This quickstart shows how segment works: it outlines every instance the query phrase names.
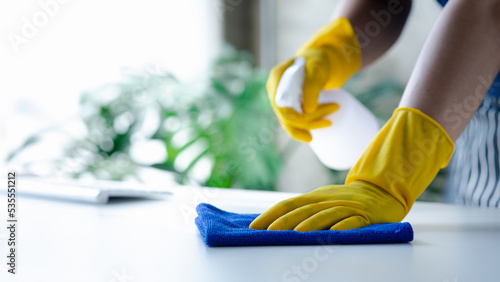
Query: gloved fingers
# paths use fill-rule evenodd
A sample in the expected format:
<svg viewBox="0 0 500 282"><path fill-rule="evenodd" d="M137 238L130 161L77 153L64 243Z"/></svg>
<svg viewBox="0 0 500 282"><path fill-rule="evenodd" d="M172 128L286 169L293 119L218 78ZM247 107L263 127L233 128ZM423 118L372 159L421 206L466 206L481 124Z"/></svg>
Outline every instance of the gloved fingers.
<svg viewBox="0 0 500 282"><path fill-rule="evenodd" d="M277 117L284 130L285 130L290 137L298 141L309 143L312 139L312 137L310 133L304 128L307 127L303 124L296 127L291 124L287 121L283 120L283 119L280 113L277 113Z"/></svg>
<svg viewBox="0 0 500 282"><path fill-rule="evenodd" d="M308 122L303 120L299 121L290 121L286 122L287 125L297 130L304 130L306 131L311 130L328 127L332 125L332 122L326 119L321 118L319 119Z"/></svg>
<svg viewBox="0 0 500 282"><path fill-rule="evenodd" d="M251 222L249 229L255 229L264 230L268 228L274 221L282 216L295 209L299 204L294 200L301 196L292 198L282 201L276 204L264 212Z"/></svg>
<svg viewBox="0 0 500 282"><path fill-rule="evenodd" d="M332 122L326 119L320 118L319 119L308 122L304 120L288 121L284 123L297 130L304 130L306 131L311 130L328 127L332 125Z"/></svg>
<svg viewBox="0 0 500 282"><path fill-rule="evenodd" d="M250 229L266 229L275 221L279 218L300 207L305 206L309 204L316 203L322 201L316 197L306 196L308 193L288 199L282 201L274 205L270 208L257 217L250 225Z"/></svg>
<svg viewBox="0 0 500 282"><path fill-rule="evenodd" d="M345 206L336 206L331 208L319 212L300 223L293 230L301 232L318 231L328 229L333 226L337 223L343 220L356 214L358 210Z"/></svg>
<svg viewBox="0 0 500 282"><path fill-rule="evenodd" d="M307 119L306 115L302 114L300 114L293 109L292 108L288 108L284 107L286 108L278 108L279 112L279 114L281 117L283 122L281 123L285 123L297 128L302 129L307 129L308 120Z"/></svg>
<svg viewBox="0 0 500 282"><path fill-rule="evenodd" d="M306 121L306 119L304 117L304 115L299 113L292 108L286 107L282 107L284 108L278 108L281 116L287 121L298 120L302 120Z"/></svg>
<svg viewBox="0 0 500 282"><path fill-rule="evenodd" d="M319 119L329 115L336 111L340 108L338 104L334 103L328 103L330 104L325 104L319 105L315 111L311 113L305 115L306 120L310 122L310 121Z"/></svg>
<svg viewBox="0 0 500 282"><path fill-rule="evenodd" d="M283 117L288 121L299 121L303 122L304 121L308 122L322 118L331 114L339 109L339 105L336 103L330 103L326 104L319 105L314 112L308 113L300 114L291 108L280 108L280 111Z"/></svg>
<svg viewBox="0 0 500 282"><path fill-rule="evenodd" d="M330 126L332 122L328 122L322 118L334 112L339 109L339 105L335 103L331 103L329 104L324 104L319 106L314 113L308 114L301 114L297 113L294 109L290 108L279 108L280 113L284 121L294 127L307 130L321 128Z"/></svg>
<svg viewBox="0 0 500 282"><path fill-rule="evenodd" d="M367 226L371 223L365 218L359 215L354 215L339 222L334 225L329 229L332 230L337 230L341 231L353 229L360 228Z"/></svg>
<svg viewBox="0 0 500 282"><path fill-rule="evenodd" d="M293 138L299 141L305 142L307 143L311 141L312 139L312 137L310 133L306 130L301 129L297 128L285 123L282 123L283 126L286 132Z"/></svg>
<svg viewBox="0 0 500 282"><path fill-rule="evenodd" d="M303 221L309 218L319 212L332 207L339 204L338 202L334 201L327 202L323 202L315 203L303 206L295 209L287 213L280 217L270 224L267 230L292 230L299 224Z"/></svg>
<svg viewBox="0 0 500 282"><path fill-rule="evenodd" d="M270 73L266 84L266 88L268 93L269 98L271 101L272 105L275 105L275 101L276 91L280 80L282 76L286 69L292 65L294 61L294 59L290 59L276 66L272 69Z"/></svg>
<svg viewBox="0 0 500 282"><path fill-rule="evenodd" d="M304 55L306 58L304 79L303 90L303 104L302 106L305 113L311 113L315 112L318 106L318 99L320 92L324 87L328 79L328 75L330 72L329 65L324 62L328 62L328 58L326 54L316 49L310 49L306 50Z"/></svg>
<svg viewBox="0 0 500 282"><path fill-rule="evenodd" d="M291 59L280 64L273 68L269 76L266 86L268 93L269 98L275 112L280 122L287 133L294 139L304 142L309 142L313 139L309 132L304 128L308 128L307 127L305 122L301 123L290 124L289 119L296 119L299 114L291 108L278 108L275 103L276 91L281 77L287 68L293 64L294 60L295 59Z"/></svg>
<svg viewBox="0 0 500 282"><path fill-rule="evenodd" d="M312 121L308 123L307 127L310 131L311 130L317 129L324 128L328 127L332 125L332 123L330 120L324 119L317 119L319 120Z"/></svg>

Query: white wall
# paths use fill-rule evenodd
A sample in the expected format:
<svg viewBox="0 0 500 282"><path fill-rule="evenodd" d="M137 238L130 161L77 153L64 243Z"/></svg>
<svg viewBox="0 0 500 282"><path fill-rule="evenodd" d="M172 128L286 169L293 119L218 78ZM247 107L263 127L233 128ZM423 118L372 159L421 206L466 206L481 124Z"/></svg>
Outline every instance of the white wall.
<svg viewBox="0 0 500 282"><path fill-rule="evenodd" d="M189 80L204 72L210 61L219 49L221 41L221 25L222 7L215 0L190 0L178 1L136 0L128 1L112 0L104 1L88 0L84 1L68 0L31 0L27 1L0 1L0 159L4 157L6 151L18 145L29 134L55 123L61 123L76 115L80 93L87 89L119 79L121 67L145 67L149 65L162 70L168 70L184 80Z"/></svg>

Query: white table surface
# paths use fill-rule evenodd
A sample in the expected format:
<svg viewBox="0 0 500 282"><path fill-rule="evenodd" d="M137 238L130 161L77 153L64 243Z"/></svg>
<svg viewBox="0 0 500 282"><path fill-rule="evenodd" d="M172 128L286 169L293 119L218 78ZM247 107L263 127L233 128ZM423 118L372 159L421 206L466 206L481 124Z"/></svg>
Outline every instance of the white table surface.
<svg viewBox="0 0 500 282"><path fill-rule="evenodd" d="M0 281L83 281L87 282L158 281L448 281L500 281L500 210L467 208L448 205L417 202L405 220L412 224L415 232L414 242L405 244L248 247L209 248L203 242L193 222L195 216L194 207L198 202L208 202L227 210L237 212L261 212L274 203L293 195L283 193L183 187L177 187L173 196L152 200L118 201L105 205L96 205L36 199L23 197L19 198L18 257L18 275L7 274L7 267L3 262L0 268ZM1 208L0 254L4 259L7 254L6 209ZM0 195L0 206L6 208L6 196Z"/></svg>

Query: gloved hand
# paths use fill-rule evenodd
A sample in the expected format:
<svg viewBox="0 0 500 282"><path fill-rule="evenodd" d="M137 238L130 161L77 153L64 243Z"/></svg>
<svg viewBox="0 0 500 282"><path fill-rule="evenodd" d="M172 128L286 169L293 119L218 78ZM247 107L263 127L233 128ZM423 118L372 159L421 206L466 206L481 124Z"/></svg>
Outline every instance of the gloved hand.
<svg viewBox="0 0 500 282"><path fill-rule="evenodd" d="M396 110L391 118L378 133L355 165L349 172L345 185L325 186L308 193L280 202L262 214L250 224L250 228L255 229L311 231L327 229L336 230L345 230L363 227L372 224L394 222L399 222L405 217L418 197L427 187L441 168L446 166L453 152L454 146L453 142L443 128L434 120L418 110L409 108L401 108Z"/></svg>
<svg viewBox="0 0 500 282"><path fill-rule="evenodd" d="M308 130L331 126L331 122L323 118L338 109L338 104L326 104L318 106L318 98L320 90L340 87L361 67L361 54L358 41L351 25L346 18L339 18L321 29L304 45L299 49L294 58L288 60L272 69L267 84L267 89L272 106L281 124L291 137L300 141L310 142L312 138ZM303 113L299 113L291 108L279 108L275 102L276 92L282 75L293 63L296 57L305 57L305 72L304 76L302 102Z"/></svg>

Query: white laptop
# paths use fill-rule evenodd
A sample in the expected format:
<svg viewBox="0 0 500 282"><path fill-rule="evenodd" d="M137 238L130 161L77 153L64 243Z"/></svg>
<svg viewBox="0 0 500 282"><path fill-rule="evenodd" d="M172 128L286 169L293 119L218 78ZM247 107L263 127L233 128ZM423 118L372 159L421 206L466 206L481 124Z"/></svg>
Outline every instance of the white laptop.
<svg viewBox="0 0 500 282"><path fill-rule="evenodd" d="M106 204L112 197L127 198L149 198L164 195L172 194L172 190L167 187L152 187L149 185L126 182L110 181L95 180L83 182L76 180L66 180L48 179L33 177L29 177L23 175L17 178L17 190L18 195L26 195L30 196L92 203L101 204ZM172 186L172 183L168 183L164 186Z"/></svg>

